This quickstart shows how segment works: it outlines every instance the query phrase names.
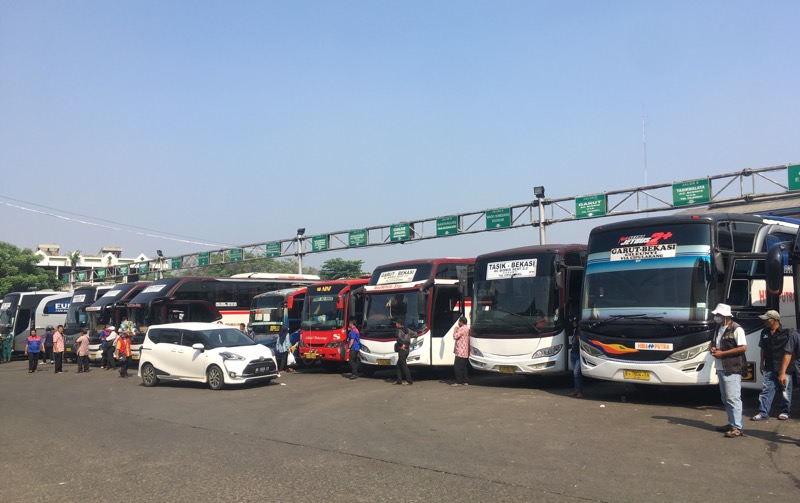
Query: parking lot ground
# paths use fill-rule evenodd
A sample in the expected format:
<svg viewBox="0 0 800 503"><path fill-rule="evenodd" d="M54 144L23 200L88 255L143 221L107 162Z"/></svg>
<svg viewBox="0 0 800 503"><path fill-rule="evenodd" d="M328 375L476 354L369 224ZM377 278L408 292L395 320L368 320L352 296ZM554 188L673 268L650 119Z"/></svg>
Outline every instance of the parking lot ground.
<svg viewBox="0 0 800 503"><path fill-rule="evenodd" d="M116 373L95 368L88 374L76 374L74 365L66 365L68 373L55 375L51 365L41 365L38 373L28 375L25 361L0 365L2 501L278 501L473 501L612 502L751 501L796 499L800 485L800 414L795 403L791 420L745 421L745 437L730 440L713 429L726 421L716 388L637 389L629 385L589 381L583 399L568 398L569 377L531 378L482 373L471 377L472 386L451 388L451 371L411 369L417 379L412 387L387 384L392 370L353 380L318 369L287 374L269 384L210 391L202 384L180 383L144 388L136 377L121 380ZM758 394L750 390L744 394L745 416L754 414Z"/></svg>

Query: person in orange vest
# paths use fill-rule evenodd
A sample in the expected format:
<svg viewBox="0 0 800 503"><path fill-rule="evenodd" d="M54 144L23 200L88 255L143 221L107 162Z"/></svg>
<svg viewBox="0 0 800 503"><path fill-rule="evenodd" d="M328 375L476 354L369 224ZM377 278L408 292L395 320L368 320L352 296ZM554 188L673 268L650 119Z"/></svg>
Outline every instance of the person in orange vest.
<svg viewBox="0 0 800 503"><path fill-rule="evenodd" d="M128 378L128 364L131 354L131 342L130 335L127 330L121 330L116 345L116 358L120 361L119 378Z"/></svg>

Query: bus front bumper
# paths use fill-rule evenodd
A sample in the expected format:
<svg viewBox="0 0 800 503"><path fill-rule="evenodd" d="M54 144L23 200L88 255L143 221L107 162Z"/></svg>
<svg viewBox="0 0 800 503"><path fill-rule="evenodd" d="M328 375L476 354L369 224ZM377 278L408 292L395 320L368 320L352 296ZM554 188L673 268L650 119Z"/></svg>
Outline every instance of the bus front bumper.
<svg viewBox="0 0 800 503"><path fill-rule="evenodd" d="M581 352L581 371L583 375L591 378L636 384L669 385L712 385L718 382L713 362L707 361L703 358L686 361L633 362L593 357Z"/></svg>

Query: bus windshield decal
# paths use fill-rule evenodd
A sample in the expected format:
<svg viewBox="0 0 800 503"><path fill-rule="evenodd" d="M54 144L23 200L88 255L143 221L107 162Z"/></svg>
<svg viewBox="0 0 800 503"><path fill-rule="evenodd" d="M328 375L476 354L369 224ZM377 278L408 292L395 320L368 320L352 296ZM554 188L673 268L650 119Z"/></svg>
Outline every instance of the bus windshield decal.
<svg viewBox="0 0 800 503"><path fill-rule="evenodd" d="M492 262L487 264L486 280L507 279L517 277L536 277L537 259L533 259L528 259L514 260L499 262Z"/></svg>
<svg viewBox="0 0 800 503"><path fill-rule="evenodd" d="M11 303L10 302L6 302L1 304L0 306L0 310L6 310L10 309L11 305Z"/></svg>
<svg viewBox="0 0 800 503"><path fill-rule="evenodd" d="M619 239L619 245L623 246L644 245L649 246L656 245L661 239L667 240L674 235L670 232L656 232L649 236L643 234L631 236L624 236Z"/></svg>
<svg viewBox="0 0 800 503"><path fill-rule="evenodd" d="M393 283L405 283L412 282L416 273L417 269L410 269L386 271L380 274L376 284L379 285Z"/></svg>
<svg viewBox="0 0 800 503"><path fill-rule="evenodd" d="M163 285L152 285L145 288L141 293L150 293L159 292L167 285L161 284Z"/></svg>
<svg viewBox="0 0 800 503"><path fill-rule="evenodd" d="M312 298L311 296L311 301L315 303L318 302L331 302L335 299L334 298L333 296L313 296Z"/></svg>
<svg viewBox="0 0 800 503"><path fill-rule="evenodd" d="M73 297L72 300L73 303L80 303L85 301L86 295L84 294L78 294Z"/></svg>
<svg viewBox="0 0 800 503"><path fill-rule="evenodd" d="M101 297L106 297L111 298L116 296L123 292L122 291L121 289L113 289L108 291Z"/></svg>
<svg viewBox="0 0 800 503"><path fill-rule="evenodd" d="M662 245L640 246L633 246L625 248L612 248L610 258L611 261L633 260L638 261L646 259L676 258L677 244L660 244Z"/></svg>

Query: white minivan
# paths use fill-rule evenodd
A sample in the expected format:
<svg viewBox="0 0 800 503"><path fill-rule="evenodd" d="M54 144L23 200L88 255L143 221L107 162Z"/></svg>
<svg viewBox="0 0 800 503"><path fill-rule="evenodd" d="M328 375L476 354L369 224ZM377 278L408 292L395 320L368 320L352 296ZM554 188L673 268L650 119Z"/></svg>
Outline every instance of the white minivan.
<svg viewBox="0 0 800 503"><path fill-rule="evenodd" d="M277 363L270 349L253 341L249 336L234 328L219 324L205 323L175 323L150 326L141 347L138 375L144 386L151 387L162 381L172 380L206 382L213 391L230 384L240 384L257 381L267 383L278 376Z"/></svg>

